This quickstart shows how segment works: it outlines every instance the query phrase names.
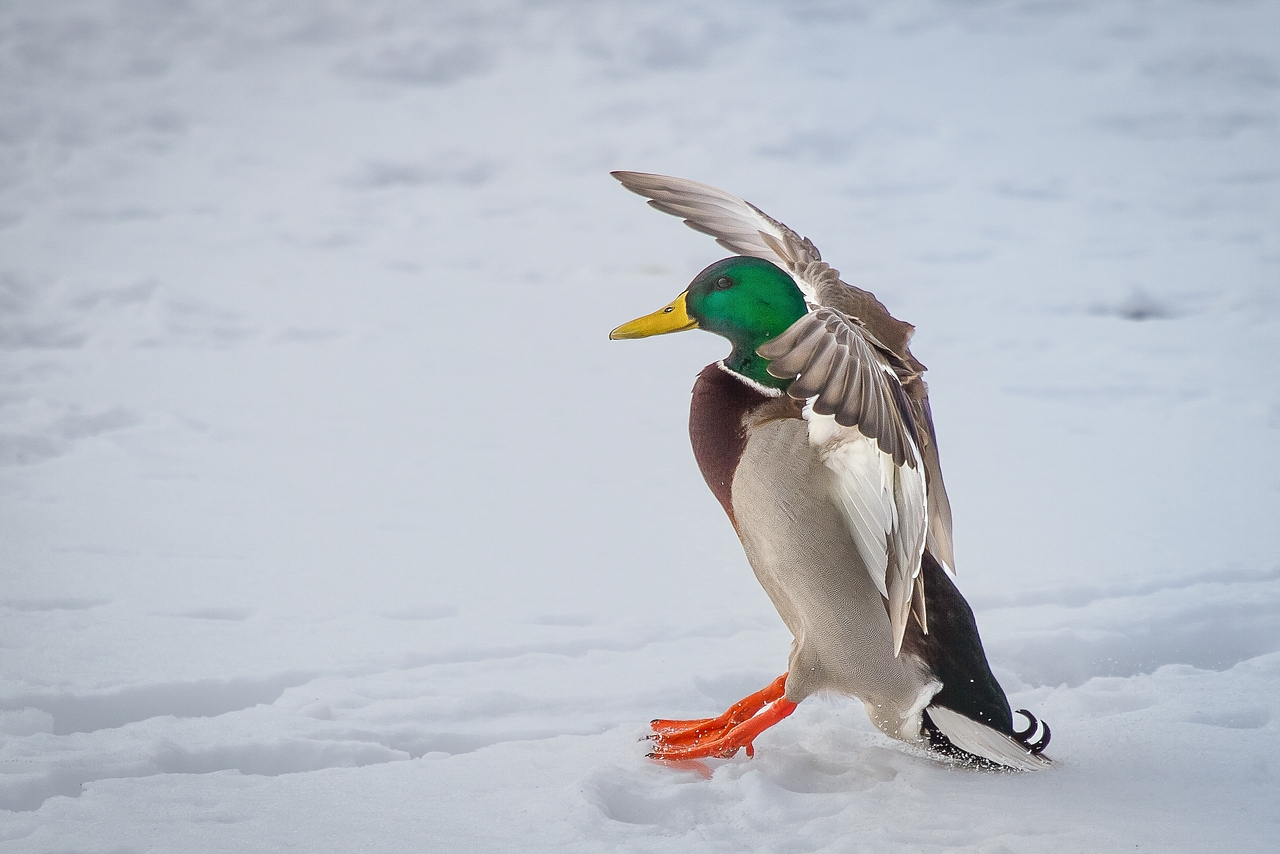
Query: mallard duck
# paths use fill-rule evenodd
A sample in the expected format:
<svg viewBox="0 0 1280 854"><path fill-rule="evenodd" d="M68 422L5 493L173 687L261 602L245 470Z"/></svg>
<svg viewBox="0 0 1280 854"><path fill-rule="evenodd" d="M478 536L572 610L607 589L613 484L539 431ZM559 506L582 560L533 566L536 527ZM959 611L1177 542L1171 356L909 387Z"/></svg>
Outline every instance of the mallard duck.
<svg viewBox="0 0 1280 854"><path fill-rule="evenodd" d="M700 471L737 532L753 571L794 638L786 673L714 719L652 721L653 759L728 758L743 748L753 757L753 740L815 692L831 692L861 699L874 725L889 736L946 758L1022 771L1046 768L1049 728L1021 709L1030 724L1019 732L1005 694L990 670L971 610L953 582L952 524L922 365L907 348L915 327L893 317L873 294L843 282L811 242L745 201L711 186L673 177L622 171L612 173L624 186L736 254L707 266L668 306L613 329L611 339L633 339L699 328L729 339L731 354L701 370L692 393L690 436Z"/></svg>

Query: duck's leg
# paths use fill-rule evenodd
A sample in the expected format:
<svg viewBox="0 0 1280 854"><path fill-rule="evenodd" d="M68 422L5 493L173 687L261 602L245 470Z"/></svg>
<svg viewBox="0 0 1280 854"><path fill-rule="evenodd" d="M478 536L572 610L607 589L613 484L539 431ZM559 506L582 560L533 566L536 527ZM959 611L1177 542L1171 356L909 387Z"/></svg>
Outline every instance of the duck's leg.
<svg viewBox="0 0 1280 854"><path fill-rule="evenodd" d="M670 740L684 736L699 736L712 733L721 734L752 717L766 705L783 696L787 675L783 674L763 689L744 698L733 705L720 716L713 718L686 720L654 719L650 725L659 739Z"/></svg>
<svg viewBox="0 0 1280 854"><path fill-rule="evenodd" d="M748 756L754 756L753 739L766 729L791 714L796 704L784 698L786 673L768 686L736 703L720 716L713 718L682 721L658 719L651 723L655 747L650 756L662 760L682 760L706 758L727 758L735 754L739 748L746 747Z"/></svg>

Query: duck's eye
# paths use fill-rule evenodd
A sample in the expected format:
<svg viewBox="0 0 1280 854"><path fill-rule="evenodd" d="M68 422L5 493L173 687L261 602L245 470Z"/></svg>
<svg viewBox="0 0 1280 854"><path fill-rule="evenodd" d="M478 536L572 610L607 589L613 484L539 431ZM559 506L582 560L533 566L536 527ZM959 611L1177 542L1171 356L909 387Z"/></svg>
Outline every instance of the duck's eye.
<svg viewBox="0 0 1280 854"><path fill-rule="evenodd" d="M724 290L732 287L733 283L728 277L720 277L715 283L715 290Z"/></svg>
<svg viewBox="0 0 1280 854"><path fill-rule="evenodd" d="M663 313L670 313L675 309L671 306L668 306L663 309Z"/></svg>

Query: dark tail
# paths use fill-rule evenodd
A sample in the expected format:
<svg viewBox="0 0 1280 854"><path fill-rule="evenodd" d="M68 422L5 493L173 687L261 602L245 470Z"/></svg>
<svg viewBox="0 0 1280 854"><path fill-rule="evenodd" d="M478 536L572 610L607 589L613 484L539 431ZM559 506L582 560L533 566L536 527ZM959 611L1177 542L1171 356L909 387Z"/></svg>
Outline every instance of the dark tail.
<svg viewBox="0 0 1280 854"><path fill-rule="evenodd" d="M923 555L921 571L924 578L929 634L923 634L916 622L910 622L902 649L921 658L944 687L931 700L930 708L944 709L931 717L927 708L923 720L923 733L932 750L959 759L1008 766L1008 751L1031 757L1026 764L1015 761L1016 766L1030 768L1049 764L1041 755L1049 740L1049 729L1023 710L1031 725L1021 732L1013 727L1013 715L1005 693L990 670L972 611L945 571L927 550ZM982 726L975 729L956 715ZM955 744L956 740L968 745L969 751Z"/></svg>

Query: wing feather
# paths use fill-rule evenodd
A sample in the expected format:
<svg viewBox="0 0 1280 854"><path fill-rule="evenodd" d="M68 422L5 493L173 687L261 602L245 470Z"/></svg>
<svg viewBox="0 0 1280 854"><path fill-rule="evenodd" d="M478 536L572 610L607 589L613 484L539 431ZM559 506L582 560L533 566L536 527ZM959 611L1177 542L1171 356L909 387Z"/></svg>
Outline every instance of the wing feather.
<svg viewBox="0 0 1280 854"><path fill-rule="evenodd" d="M840 349L834 338L828 335L821 335L806 364L795 380L789 394L794 398L801 400L817 395L825 386L836 360L840 355ZM844 359L847 361L847 352Z"/></svg>
<svg viewBox="0 0 1280 854"><path fill-rule="evenodd" d="M650 199L649 204L656 209L681 218L691 228L714 237L720 245L735 253L769 260L795 274L798 265L820 261L820 255L812 243L744 200L709 185L678 178L639 172L616 171L611 174L631 191ZM811 282L797 276L798 283L812 305L820 302Z"/></svg>
<svg viewBox="0 0 1280 854"><path fill-rule="evenodd" d="M821 415L833 415L842 403L848 383L848 374L853 360L849 358L848 347L842 343L837 345L840 351L835 358L836 363L825 384L813 402L813 411Z"/></svg>
<svg viewBox="0 0 1280 854"><path fill-rule="evenodd" d="M785 332L757 349L759 355L770 360L769 371L772 375L793 381L788 393L793 398L804 400L827 390L829 377L835 372L834 360L841 359L845 374L854 373L857 398L850 394L837 402L834 391L827 396L828 404L834 406L838 423L846 427L857 427L862 435L877 440L882 451L892 456L896 465L918 466L919 460L907 451L915 427L905 419L911 415L899 408L896 397L899 384L884 355L856 321L833 309L823 307L803 316ZM794 336L789 334L800 327Z"/></svg>
<svg viewBox="0 0 1280 854"><path fill-rule="evenodd" d="M837 407L835 419L841 426L849 426L856 425L860 419L865 378L864 366L852 359L848 371L848 378L844 398Z"/></svg>
<svg viewBox="0 0 1280 854"><path fill-rule="evenodd" d="M807 315L768 344L776 346L773 351L783 350L773 362L770 367L786 376L795 376L804 371L813 355L813 351L827 335L821 325L805 322L813 315Z"/></svg>

